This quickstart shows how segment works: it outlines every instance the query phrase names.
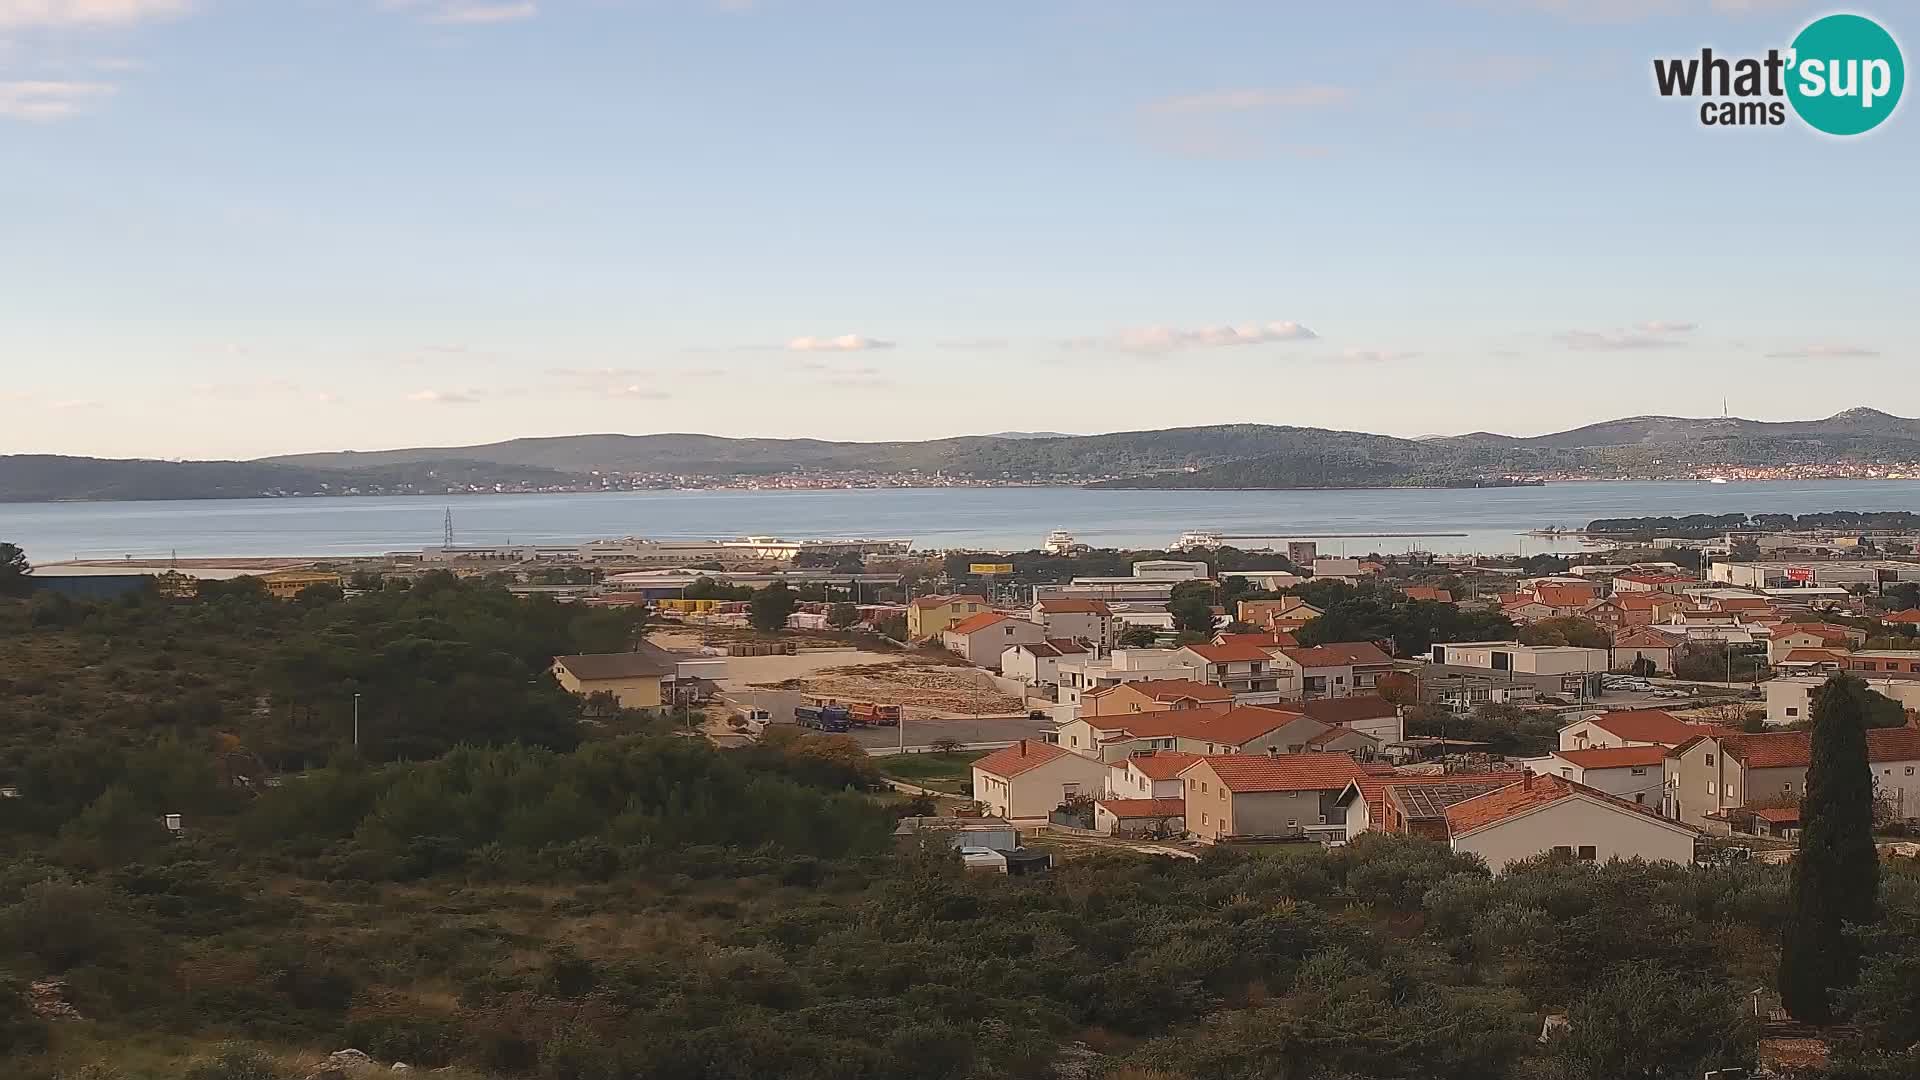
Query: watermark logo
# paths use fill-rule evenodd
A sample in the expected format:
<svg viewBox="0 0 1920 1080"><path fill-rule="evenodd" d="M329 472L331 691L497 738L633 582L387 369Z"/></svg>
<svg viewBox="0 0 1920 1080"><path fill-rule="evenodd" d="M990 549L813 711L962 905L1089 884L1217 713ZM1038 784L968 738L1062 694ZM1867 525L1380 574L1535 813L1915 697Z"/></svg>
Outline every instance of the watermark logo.
<svg viewBox="0 0 1920 1080"><path fill-rule="evenodd" d="M1834 14L1817 20L1801 30L1786 49L1772 49L1759 57L1723 57L1704 47L1698 56L1654 59L1655 86L1662 97L1699 98L1699 123L1711 127L1785 125L1790 110L1811 128L1833 136L1855 136L1876 129L1896 111L1904 89L1905 74L1902 53L1892 35L1874 20L1854 14Z"/></svg>

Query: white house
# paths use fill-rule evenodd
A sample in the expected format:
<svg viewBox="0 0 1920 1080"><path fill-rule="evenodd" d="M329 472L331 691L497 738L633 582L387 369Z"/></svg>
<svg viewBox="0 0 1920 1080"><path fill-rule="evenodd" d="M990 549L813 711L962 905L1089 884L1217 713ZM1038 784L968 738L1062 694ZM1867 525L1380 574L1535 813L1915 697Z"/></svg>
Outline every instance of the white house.
<svg viewBox="0 0 1920 1080"><path fill-rule="evenodd" d="M1812 694L1828 680L1825 676L1776 677L1765 684L1767 699L1767 725L1772 726L1785 726L1811 718ZM1920 710L1920 679L1887 677L1876 678L1871 672L1857 670L1849 673L1862 678L1873 691L1898 702L1907 710Z"/></svg>
<svg viewBox="0 0 1920 1080"><path fill-rule="evenodd" d="M1657 745L1645 745L1572 750L1555 750L1544 758L1532 759L1525 763L1530 770L1543 775L1557 775L1636 804L1657 807L1662 805L1667 747Z"/></svg>
<svg viewBox="0 0 1920 1080"><path fill-rule="evenodd" d="M1313 579L1318 580L1338 580L1349 581L1362 576L1361 559L1318 557L1312 561Z"/></svg>
<svg viewBox="0 0 1920 1080"><path fill-rule="evenodd" d="M1432 663L1525 674L1560 675L1584 673L1603 673L1610 670L1609 650L1562 646L1528 646L1515 641L1435 644L1430 655Z"/></svg>
<svg viewBox="0 0 1920 1080"><path fill-rule="evenodd" d="M1378 677L1394 670L1392 658L1370 642L1346 642L1307 647L1286 647L1269 650L1275 661L1274 668L1276 688L1289 700L1335 698L1374 693Z"/></svg>
<svg viewBox="0 0 1920 1080"><path fill-rule="evenodd" d="M1115 636L1115 618L1109 605L1103 600L1071 598L1052 598L1035 601L1030 620L1044 627L1047 640L1084 641L1096 654L1105 654L1113 648Z"/></svg>
<svg viewBox="0 0 1920 1080"><path fill-rule="evenodd" d="M1111 764L1104 794L1108 798L1129 799L1176 798L1182 797L1184 786L1178 774L1198 759L1200 755L1168 750L1146 750Z"/></svg>
<svg viewBox="0 0 1920 1080"><path fill-rule="evenodd" d="M1496 875L1515 862L1549 852L1558 852L1586 862L1637 858L1690 865L1699 830L1640 806L1559 776L1529 776L1517 783L1446 807L1448 841L1455 851L1480 855Z"/></svg>
<svg viewBox="0 0 1920 1080"><path fill-rule="evenodd" d="M1025 739L976 761L973 766L973 798L984 805L990 814L1010 820L1044 818L1062 803L1079 796L1097 797L1103 793L1111 766L1097 759L1073 753L1056 745Z"/></svg>
<svg viewBox="0 0 1920 1080"><path fill-rule="evenodd" d="M1177 680L1194 680L1199 672L1192 664L1178 659L1176 649L1116 649L1106 658L1096 658L1090 654L1075 658L1061 657L1056 665L1061 704L1078 706L1086 693L1130 682Z"/></svg>
<svg viewBox="0 0 1920 1080"><path fill-rule="evenodd" d="M1083 657L1088 654L1088 649L1075 641L1055 639L1036 643L1023 643L1007 647L1001 657L999 668L1003 675L1029 685L1058 685L1058 666L1062 659Z"/></svg>
<svg viewBox="0 0 1920 1080"><path fill-rule="evenodd" d="M1559 750L1578 750L1613 747L1646 746L1675 747L1699 735L1716 731L1712 726L1685 722L1663 710L1648 709L1615 711L1588 716L1562 727L1559 732Z"/></svg>
<svg viewBox="0 0 1920 1080"><path fill-rule="evenodd" d="M1044 629L1037 624L992 612L983 612L946 628L941 635L943 647L978 666L996 668L1007 648L1020 644L1036 644L1046 640Z"/></svg>

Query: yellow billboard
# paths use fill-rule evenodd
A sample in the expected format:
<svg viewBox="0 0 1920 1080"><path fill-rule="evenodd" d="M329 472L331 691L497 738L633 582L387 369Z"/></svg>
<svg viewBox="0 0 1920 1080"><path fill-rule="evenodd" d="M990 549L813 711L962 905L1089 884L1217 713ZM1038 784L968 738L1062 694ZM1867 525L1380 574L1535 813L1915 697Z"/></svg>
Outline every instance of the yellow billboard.
<svg viewBox="0 0 1920 1080"><path fill-rule="evenodd" d="M971 573L975 575L992 575L1011 574L1014 568L1012 563L972 563L969 568Z"/></svg>

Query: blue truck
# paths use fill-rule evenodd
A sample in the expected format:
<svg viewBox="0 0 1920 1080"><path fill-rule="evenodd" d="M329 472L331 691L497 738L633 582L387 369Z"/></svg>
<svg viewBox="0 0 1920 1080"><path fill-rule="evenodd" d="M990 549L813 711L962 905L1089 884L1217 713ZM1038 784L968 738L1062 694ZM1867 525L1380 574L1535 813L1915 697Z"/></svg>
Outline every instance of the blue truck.
<svg viewBox="0 0 1920 1080"><path fill-rule="evenodd" d="M825 732L848 732L851 727L851 714L845 706L830 703L823 705L799 705L794 708L794 715L796 723L803 727L815 729Z"/></svg>

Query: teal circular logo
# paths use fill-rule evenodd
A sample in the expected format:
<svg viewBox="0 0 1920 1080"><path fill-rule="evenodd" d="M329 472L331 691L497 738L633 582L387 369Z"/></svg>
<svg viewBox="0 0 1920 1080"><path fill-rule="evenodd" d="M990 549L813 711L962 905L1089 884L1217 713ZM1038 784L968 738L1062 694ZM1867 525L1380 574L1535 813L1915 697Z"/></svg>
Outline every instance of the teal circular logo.
<svg viewBox="0 0 1920 1080"><path fill-rule="evenodd" d="M1815 129L1836 136L1858 135L1876 128L1896 110L1904 87L1904 63L1897 43L1885 29L1871 19L1851 14L1835 14L1810 23L1793 41L1787 89L1789 100L1800 118Z"/></svg>

